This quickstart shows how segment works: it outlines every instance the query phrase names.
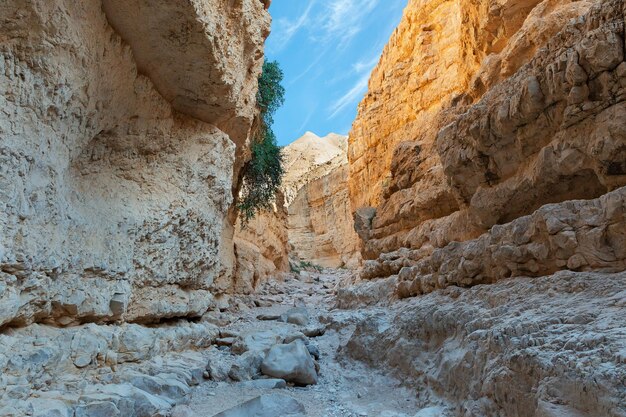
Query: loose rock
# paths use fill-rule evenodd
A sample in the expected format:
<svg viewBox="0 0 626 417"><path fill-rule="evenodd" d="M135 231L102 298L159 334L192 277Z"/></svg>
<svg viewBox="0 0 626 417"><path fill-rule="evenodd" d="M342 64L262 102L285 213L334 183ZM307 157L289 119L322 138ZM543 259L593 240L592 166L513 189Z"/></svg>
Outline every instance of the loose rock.
<svg viewBox="0 0 626 417"><path fill-rule="evenodd" d="M304 326L308 324L309 320L308 312L305 308L297 307L289 310L285 313L281 315L281 321L293 324Z"/></svg>
<svg viewBox="0 0 626 417"><path fill-rule="evenodd" d="M243 404L220 413L213 417L284 417L282 416L304 417L305 410L303 405L298 402L294 399L284 395L273 394L269 395L264 395L253 399Z"/></svg>
<svg viewBox="0 0 626 417"><path fill-rule="evenodd" d="M309 385L317 383L318 378L314 362L305 344L300 339L285 345L277 345L270 349L261 366L261 370L264 375L284 379L289 382L292 382L298 385Z"/></svg>
<svg viewBox="0 0 626 417"><path fill-rule="evenodd" d="M263 353L256 351L248 351L238 357L234 364L232 365L228 374L230 378L236 381L246 381L254 378L260 375L260 370L263 359Z"/></svg>
<svg viewBox="0 0 626 417"><path fill-rule="evenodd" d="M240 336L236 339L232 346L232 351L236 354L241 354L248 351L266 351L275 345L282 342L282 337L279 335L271 331L261 331L259 332L255 332Z"/></svg>

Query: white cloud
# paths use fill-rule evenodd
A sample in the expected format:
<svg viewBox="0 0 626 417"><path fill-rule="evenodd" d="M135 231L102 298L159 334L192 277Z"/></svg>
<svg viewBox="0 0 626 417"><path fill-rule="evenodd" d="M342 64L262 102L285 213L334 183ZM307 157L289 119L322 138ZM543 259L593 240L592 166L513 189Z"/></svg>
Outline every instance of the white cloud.
<svg viewBox="0 0 626 417"><path fill-rule="evenodd" d="M305 10L296 21L293 22L287 19L279 19L274 23L272 41L273 41L269 46L273 53L278 53L288 44L295 34L308 25L310 21L311 10L315 4L315 0L309 2L309 4Z"/></svg>
<svg viewBox="0 0 626 417"><path fill-rule="evenodd" d="M324 55L324 53L319 53L315 60L303 71L289 81L289 85L293 85L294 84L310 72L312 69L316 67L321 60Z"/></svg>
<svg viewBox="0 0 626 417"><path fill-rule="evenodd" d="M368 89L368 82L373 69L379 61L379 56L376 55L370 58L363 59L353 64L353 70L352 74L359 76L357 81L352 88L330 106L331 118L335 117L340 112L350 105L361 99Z"/></svg>
<svg viewBox="0 0 626 417"><path fill-rule="evenodd" d="M363 28L365 19L372 11L379 4L380 0L331 0L325 5L323 16L319 22L325 22L322 27L325 41L332 40L337 46L340 49L348 44L356 34L358 34Z"/></svg>
<svg viewBox="0 0 626 417"><path fill-rule="evenodd" d="M356 62L353 66L354 73L361 74L365 72L369 73L373 70L374 66L378 63L380 58L379 54L377 54L368 60L363 60Z"/></svg>
<svg viewBox="0 0 626 417"><path fill-rule="evenodd" d="M332 104L329 109L331 113L330 117L333 118L348 106L355 103L363 97L367 90L370 73L368 72L361 76L350 90Z"/></svg>

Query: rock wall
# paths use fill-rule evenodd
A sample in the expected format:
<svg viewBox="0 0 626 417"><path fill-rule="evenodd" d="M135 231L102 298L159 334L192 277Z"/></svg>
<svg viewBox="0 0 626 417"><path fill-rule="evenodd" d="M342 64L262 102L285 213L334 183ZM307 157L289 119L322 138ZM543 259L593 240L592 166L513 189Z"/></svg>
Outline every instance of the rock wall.
<svg viewBox="0 0 626 417"><path fill-rule="evenodd" d="M626 273L610 274L564 271L550 276L539 278L517 278L467 289L452 287L398 303L393 308L379 309L356 323L356 329L338 355L344 359L356 359L391 372L413 388L420 406L431 408L435 416L474 417L497 416L520 417L595 416L618 417L626 416L626 391L623 381L626 376L625 330L623 312L626 301Z"/></svg>
<svg viewBox="0 0 626 417"><path fill-rule="evenodd" d="M188 0L148 5L143 1L17 1L0 5L0 197L0 286L0 326L21 326L35 322L67 325L72 323L114 321L145 322L203 314L212 303L213 284L219 276L229 276L232 265L222 261L233 248L221 244L232 192L233 167L241 162L236 155L236 145L243 149L253 116L256 81L261 68L264 38L268 35L270 19L259 0L236 2Z"/></svg>
<svg viewBox="0 0 626 417"><path fill-rule="evenodd" d="M255 95L271 18L260 1L184 0L164 2L101 0L18 0L0 3L0 274L0 415L144 416L169 415L169 409L202 380L207 361L203 353L189 351L208 347L220 332L208 322L191 323L187 318L200 317L217 306L215 296L239 289L233 277L234 260L230 213L234 176L246 156L248 135L255 112Z"/></svg>
<svg viewBox="0 0 626 417"><path fill-rule="evenodd" d="M624 416L624 323L626 252L626 130L625 32L626 4L623 0L571 1L458 1L410 1L403 22L394 34L370 80L370 91L362 103L350 137L350 192L359 236L364 240L364 268L338 285L337 308L379 307L360 322L339 355L393 372L417 392L418 401L434 415L536 417L603 415Z"/></svg>
<svg viewBox="0 0 626 417"><path fill-rule="evenodd" d="M393 35L371 77L369 91L362 103L351 133L349 154L351 174L350 188L353 211L369 206L377 208L364 251L365 257L374 258L380 253L420 244L410 241L440 226L428 227L430 223L454 214L461 225L453 239L472 238L487 230L461 214L465 203L450 186L449 177L437 148L437 138L440 130L454 121L496 84L516 73L525 64L572 18L584 14L593 2L549 1L528 1L524 2L490 1L479 2L457 1L441 2L414 0L406 7L404 19Z"/></svg>
<svg viewBox="0 0 626 417"><path fill-rule="evenodd" d="M347 137L332 134L321 138L309 132L284 149L286 173L283 187L287 199L288 221L288 233L292 256L304 262L310 262L319 266L335 268L339 267L356 268L360 262L358 239L354 230L348 192Z"/></svg>
<svg viewBox="0 0 626 417"><path fill-rule="evenodd" d="M624 6L622 1L573 2L556 0L539 2L482 2L480 7L464 2L411 2L370 83L370 92L361 104L350 142L352 209L375 204L377 209L365 233L364 257L377 260L365 267L364 277L392 275L400 271L390 264L412 264L454 241L474 240L494 226L531 214L545 204L599 197L626 184L623 166L625 137L621 124L626 108L624 101ZM388 127L382 118L385 106L399 107L405 120ZM373 151L387 155L390 167L374 173ZM448 28L462 26L454 47L446 47ZM433 80L400 93L401 86L411 85L411 77L429 77ZM386 173L385 187L360 190L358 184L379 184ZM444 88L436 85L453 79ZM424 55L432 54L430 61Z"/></svg>
<svg viewBox="0 0 626 417"><path fill-rule="evenodd" d="M239 220L236 226L234 241L235 245L236 267L234 281L234 294L250 294L270 277L289 271L289 249L287 224L288 216L283 194L279 192L273 209L259 213L244 226Z"/></svg>

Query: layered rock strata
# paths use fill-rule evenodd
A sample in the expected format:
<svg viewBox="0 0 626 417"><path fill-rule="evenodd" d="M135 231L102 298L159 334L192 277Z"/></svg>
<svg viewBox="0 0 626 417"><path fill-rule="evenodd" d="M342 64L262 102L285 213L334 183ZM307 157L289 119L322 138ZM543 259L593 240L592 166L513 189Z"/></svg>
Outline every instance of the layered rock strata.
<svg viewBox="0 0 626 417"><path fill-rule="evenodd" d="M103 416L120 417L124 416L145 417L167 415L174 404L180 402L191 392L191 388L203 382L207 361L208 349L219 334L218 328L208 323L191 323L183 321L152 328L134 324L112 325L91 324L63 329L37 324L19 329L12 329L0 336L0 368L2 372L0 379L0 416L67 416L90 417Z"/></svg>
<svg viewBox="0 0 626 417"><path fill-rule="evenodd" d="M379 268L395 257L410 265L452 242L475 239L495 225L504 224L532 213L545 204L581 199L593 199L626 184L626 175L623 171L625 136L621 121L626 115L624 72L624 6L622 1L583 2L545 1L528 3L528 7L514 8L512 3L493 5L488 16L477 10L476 20L462 21L463 27L489 28L488 34L499 34L500 38L481 35L462 45L470 50L452 57L475 57L480 64L469 72L471 82L455 91L445 105L429 106L436 114L429 124L430 133L412 129L413 121L397 124L397 132L417 140L396 145L394 139L379 145L393 150L388 187L383 192L370 229L360 234L366 238L364 256L378 259ZM412 41L402 35L408 30L417 30L413 18L415 2L410 3L404 22L395 34L370 84L371 92L361 105L359 118L355 123L350 152L353 173L351 193L353 205L379 203L356 188L365 156L353 159L367 142L362 132L380 132L380 139L388 136L373 116L380 110L370 102L393 90L398 82L386 68L403 60L397 54L405 52L404 59L412 62L422 55L409 53L400 46ZM422 106L432 85L428 84L397 97L406 105ZM419 9L424 23L441 19L440 7ZM432 52L443 47L437 42L422 42L424 34L415 46ZM426 68L440 75L439 81L448 77L434 63ZM485 42L500 45L485 56ZM407 110L406 116L429 114ZM503 17L515 14L514 24ZM474 10L460 2L461 10ZM506 23L507 30L497 28ZM403 247L399 256L393 253ZM494 16L502 17L489 23Z"/></svg>
<svg viewBox="0 0 626 417"><path fill-rule="evenodd" d="M436 249L427 257L418 251L402 250L386 254L377 261L366 261L360 277L368 279L398 275L398 296L405 297L428 293L449 286L469 287L479 284L493 283L507 278L519 276L543 276L550 275L560 270L613 272L626 270L626 188L621 188L594 200L578 200L544 206L529 216L522 217L508 224L495 226L487 233L474 240L451 243L444 247Z"/></svg>
<svg viewBox="0 0 626 417"><path fill-rule="evenodd" d="M553 275L540 278L516 278L489 285L481 285L468 289L453 287L395 304L393 308L378 309L359 321L348 343L340 352L340 358L358 360L390 371L415 389L419 404L423 407L436 408L436 413L426 415L476 417L504 415L508 417L598 416L619 417L626 415L626 390L624 386L626 375L626 327L623 310L626 305L626 273L610 274L563 271Z"/></svg>
<svg viewBox="0 0 626 417"><path fill-rule="evenodd" d="M538 77L542 85L542 107L529 116L541 119L541 112L549 118L552 128L540 128L543 139L523 130L513 129L517 139L499 140L504 134L485 120L475 125L487 130L495 143L518 143L500 154L512 154L522 149L520 160L529 161L560 132L568 127L559 116L545 113L552 110L561 115L567 105L566 96L575 84L564 85L565 92L551 93L548 66L564 76L559 57L582 40L583 34L603 30L600 25L619 37L619 15L603 13L615 23L597 24L574 19L587 13L594 2L588 1L503 2L489 1L483 3L410 1L403 21L395 32L370 80L370 91L359 107L359 114L350 135L351 198L353 210L369 206L378 208L368 235L364 255L369 258L404 247L418 248L432 240L437 244L477 237L498 221L508 221L531 212L543 204L571 199L597 197L609 190L591 184L584 189L546 202L537 197L534 205L520 201L519 212L488 223L472 217L484 207L498 211L500 206L487 203L470 212L466 210L472 196L460 196L455 182L474 181L469 172L462 173L451 165L451 153L463 153L465 144L454 142L457 132L448 131L449 139L441 138L440 130L463 117L482 103L488 114L496 114L496 95L532 106L528 100L529 78ZM494 172L494 177L482 182L482 188L488 189L511 176ZM476 164L481 159L484 145L471 156ZM528 119L510 126L535 126ZM513 167L499 160L499 168L512 171ZM494 87L512 78L518 81L499 88ZM610 104L611 98L592 99ZM565 25L573 29L557 35ZM521 192L512 198L523 198Z"/></svg>
<svg viewBox="0 0 626 417"><path fill-rule="evenodd" d="M245 156L247 137L254 116L257 82L263 59L263 43L269 32L270 17L259 0L228 2L218 0L159 2L101 0L73 1L14 1L0 4L0 254L0 372L0 415L163 416L201 377L206 362L200 353L171 353L203 348L215 336L213 326L180 320L202 316L209 308L217 308L214 295L235 290L232 239L228 239L234 174ZM123 368L129 372L114 373L106 370Z"/></svg>
<svg viewBox="0 0 626 417"><path fill-rule="evenodd" d="M2 278L0 325L24 325L38 321L59 324L98 321L153 322L165 318L201 315L211 304L211 288L217 277L229 275L232 266L222 261L232 249L221 244L231 192L236 140L242 145L247 131L238 133L228 127L234 119L240 127L252 120L254 92L262 61L262 46L269 27L269 17L258 0L249 0L235 4L187 1L143 7L141 2L88 1L79 3L58 0L51 3L18 1L1 6L0 100L4 111L0 114L1 148L0 188L1 196L0 267ZM204 100L208 112L186 112L187 107ZM143 23L129 28L129 18Z"/></svg>
<svg viewBox="0 0 626 417"><path fill-rule="evenodd" d="M411 1L370 82L370 91L360 106L350 139L351 198L366 260L362 270L340 284L337 307L383 306L361 321L340 355L392 371L417 390L419 403L442 416L626 416L624 381L624 319L626 254L626 173L621 167L626 159L624 31L626 7L625 1L539 1L513 1L453 2Z"/></svg>

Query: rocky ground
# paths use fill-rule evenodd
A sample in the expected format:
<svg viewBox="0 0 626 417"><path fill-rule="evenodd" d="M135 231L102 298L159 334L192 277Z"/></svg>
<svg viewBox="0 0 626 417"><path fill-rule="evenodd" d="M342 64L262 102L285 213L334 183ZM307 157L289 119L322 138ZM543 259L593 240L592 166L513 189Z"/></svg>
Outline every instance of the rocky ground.
<svg viewBox="0 0 626 417"><path fill-rule="evenodd" d="M315 417L385 416L390 417L414 416L418 409L415 394L398 380L379 373L358 362L338 358L339 347L346 344L356 324L365 317L365 312L334 310L334 287L348 272L325 270L325 273L305 272L297 279L290 278L284 283L270 282L255 296L241 300L237 306L240 310L237 314L221 313L216 321L232 322L222 328L221 332L225 337L217 343L233 345L213 348L209 351L209 381L195 388L186 405L178 406L174 411L174 416L212 416L224 411L220 416L268 416L297 415ZM266 349L276 340L288 341L299 337L306 341L312 352L318 353L319 376L316 385L300 386L290 383L279 389L270 388L276 383L262 374L263 370L250 364L242 370L237 366L249 352L238 355L242 350ZM259 414L253 414L250 410L234 412L239 405L260 396L268 398L270 403L280 408L271 408ZM291 312L289 320L295 324L270 319ZM260 379L249 381L233 381L232 377L245 380L251 377ZM263 407L256 403L255 411ZM264 387L268 380L271 387ZM247 305L258 305L251 309ZM285 401L285 397L296 401Z"/></svg>
<svg viewBox="0 0 626 417"><path fill-rule="evenodd" d="M286 343L302 332L312 337L324 330L322 336L303 338L314 353L320 351L318 384L305 387L289 386L280 390L259 387L262 382L208 382L193 391L184 415L203 416L227 409L220 417L292 415L313 416L346 416L581 417L626 417L626 274L561 271L554 275L537 278L512 278L490 285L480 285L466 289L451 287L409 300L393 300L395 279L347 284L350 273L327 270L323 273L305 273L304 277L268 284L255 299L246 301L262 307L242 310L222 332L236 337L232 348L212 349L211 362L225 364L240 362L241 340L249 340L251 334L273 334ZM279 408L255 415L251 410L263 410L260 398ZM308 312L309 322L301 320L302 307ZM293 324L270 320L281 315ZM249 345L264 344L261 337ZM375 304L369 295L373 293L377 295ZM241 402L253 400L241 409Z"/></svg>
<svg viewBox="0 0 626 417"><path fill-rule="evenodd" d="M609 274L564 271L542 278L513 278L465 289L453 286L411 299L392 300L396 279L352 282L352 272L328 269L321 272L304 272L264 284L256 294L233 298L196 322L175 321L152 325L88 325L66 328L38 325L6 330L0 336L0 416L24 417L275 417L279 416L344 417L376 416L393 417L626 417L626 273Z"/></svg>

